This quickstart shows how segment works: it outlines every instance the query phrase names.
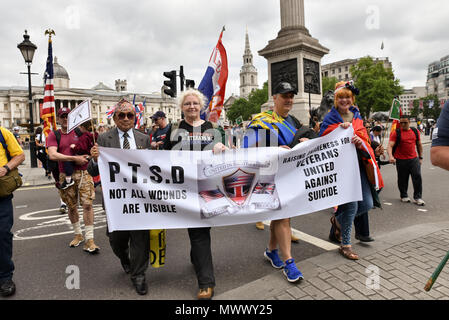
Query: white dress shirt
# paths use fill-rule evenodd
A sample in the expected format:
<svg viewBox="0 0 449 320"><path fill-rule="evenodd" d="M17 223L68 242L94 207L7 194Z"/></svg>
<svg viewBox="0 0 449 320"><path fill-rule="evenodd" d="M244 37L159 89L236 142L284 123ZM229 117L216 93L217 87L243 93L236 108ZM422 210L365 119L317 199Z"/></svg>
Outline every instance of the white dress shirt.
<svg viewBox="0 0 449 320"><path fill-rule="evenodd" d="M134 135L133 129L131 129L127 132L129 137L127 138L129 142L130 148L131 149L137 149L136 141ZM124 132L117 128L119 136L120 144L120 145L123 150L124 136Z"/></svg>

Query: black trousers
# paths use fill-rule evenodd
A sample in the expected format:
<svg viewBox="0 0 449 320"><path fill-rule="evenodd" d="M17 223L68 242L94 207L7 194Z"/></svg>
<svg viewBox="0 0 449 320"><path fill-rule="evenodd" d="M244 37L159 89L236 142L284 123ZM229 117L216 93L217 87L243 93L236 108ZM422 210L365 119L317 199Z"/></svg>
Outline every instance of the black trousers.
<svg viewBox="0 0 449 320"><path fill-rule="evenodd" d="M356 216L354 220L355 232L358 235L366 237L370 236L369 223L369 219L368 212L367 212L357 216Z"/></svg>
<svg viewBox="0 0 449 320"><path fill-rule="evenodd" d="M199 288L202 289L210 287L215 287L215 282L213 266L211 247L211 240L210 233L211 227L207 228L189 228L188 231L189 236L191 245L191 249L190 253L191 261L194 266L198 282Z"/></svg>
<svg viewBox="0 0 449 320"><path fill-rule="evenodd" d="M115 231L111 233L108 233L109 241L114 254L122 261L127 262L129 259L131 270L131 279L135 279L140 276L144 276L149 264L149 230L139 231Z"/></svg>
<svg viewBox="0 0 449 320"><path fill-rule="evenodd" d="M11 231L13 224L13 208L12 199L14 196L10 195L6 197L0 198L0 284L7 280L12 279L14 269L14 265L12 260L13 248L13 235Z"/></svg>
<svg viewBox="0 0 449 320"><path fill-rule="evenodd" d="M396 166L398 177L398 186L400 193L400 197L404 198L408 197L408 188L409 178L411 175L414 192L413 199L422 199L422 187L421 166L419 161L419 157L418 158L405 160L396 159Z"/></svg>

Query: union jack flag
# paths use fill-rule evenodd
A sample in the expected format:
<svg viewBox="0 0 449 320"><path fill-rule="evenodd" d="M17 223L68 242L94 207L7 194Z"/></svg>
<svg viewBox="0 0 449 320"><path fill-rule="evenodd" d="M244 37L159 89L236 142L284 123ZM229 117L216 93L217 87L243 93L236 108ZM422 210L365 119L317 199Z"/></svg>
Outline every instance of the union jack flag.
<svg viewBox="0 0 449 320"><path fill-rule="evenodd" d="M256 194L273 194L275 189L275 184L267 183L258 183L255 187L253 193Z"/></svg>
<svg viewBox="0 0 449 320"><path fill-rule="evenodd" d="M143 125L143 117L145 109L146 101L146 97L143 103L141 103L138 105L135 104L135 95L134 98L133 104L135 108L136 114L136 124L135 128L138 129Z"/></svg>
<svg viewBox="0 0 449 320"><path fill-rule="evenodd" d="M218 189L214 190L206 191L202 191L199 193L200 195L206 202L207 203L213 200L219 199L224 197L223 193Z"/></svg>
<svg viewBox="0 0 449 320"><path fill-rule="evenodd" d="M108 119L112 118L113 115L115 110L115 106L113 107L106 112L107 118Z"/></svg>

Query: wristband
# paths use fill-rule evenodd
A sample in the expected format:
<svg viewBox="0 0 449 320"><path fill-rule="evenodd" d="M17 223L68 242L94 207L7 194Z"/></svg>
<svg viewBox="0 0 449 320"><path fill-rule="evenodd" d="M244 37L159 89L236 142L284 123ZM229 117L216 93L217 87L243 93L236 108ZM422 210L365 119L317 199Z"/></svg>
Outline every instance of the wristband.
<svg viewBox="0 0 449 320"><path fill-rule="evenodd" d="M11 169L6 165L2 166L7 170L7 173L10 173Z"/></svg>

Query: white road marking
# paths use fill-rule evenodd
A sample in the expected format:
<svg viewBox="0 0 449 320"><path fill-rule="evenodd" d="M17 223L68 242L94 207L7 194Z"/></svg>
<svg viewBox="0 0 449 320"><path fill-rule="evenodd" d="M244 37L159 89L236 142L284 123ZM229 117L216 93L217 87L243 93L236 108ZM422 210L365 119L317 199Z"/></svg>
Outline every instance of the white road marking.
<svg viewBox="0 0 449 320"><path fill-rule="evenodd" d="M302 232L293 228L291 228L293 234L300 239L300 240L311 244L327 251L330 251L335 250L339 248L339 246L332 243L312 236L308 234ZM270 221L263 221L264 225L269 226L270 226Z"/></svg>
<svg viewBox="0 0 449 320"><path fill-rule="evenodd" d="M30 184L27 184L26 183L23 185L24 186L14 191L16 192L17 191L27 191L43 189L55 188L55 185L45 186L36 187L26 188L22 188L25 187Z"/></svg>
<svg viewBox="0 0 449 320"><path fill-rule="evenodd" d="M424 209L418 209L418 211L424 212L428 212L428 210Z"/></svg>
<svg viewBox="0 0 449 320"><path fill-rule="evenodd" d="M392 203L384 202L384 205L392 206L393 204Z"/></svg>

